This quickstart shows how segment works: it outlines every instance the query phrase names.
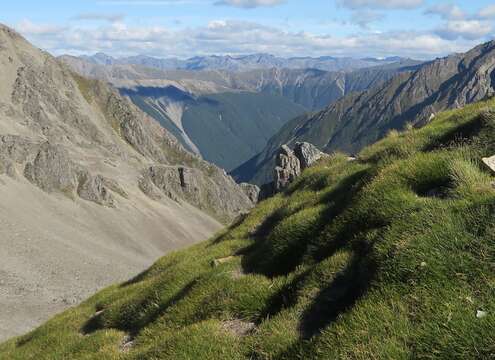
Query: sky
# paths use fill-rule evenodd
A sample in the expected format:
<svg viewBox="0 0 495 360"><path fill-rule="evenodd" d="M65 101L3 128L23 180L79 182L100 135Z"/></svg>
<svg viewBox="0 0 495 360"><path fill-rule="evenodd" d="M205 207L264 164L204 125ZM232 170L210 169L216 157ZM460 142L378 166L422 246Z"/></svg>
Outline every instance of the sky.
<svg viewBox="0 0 495 360"><path fill-rule="evenodd" d="M478 44L495 38L495 3L491 0L434 1L430 0L70 0L16 0L3 3L0 22L14 28L37 46L56 55L68 54L77 55L103 52L116 57L142 54L161 58L174 57L183 58L206 55L238 55L254 53L268 53L279 56L348 56L357 58L368 57L404 56L420 59L429 59L468 50Z"/></svg>

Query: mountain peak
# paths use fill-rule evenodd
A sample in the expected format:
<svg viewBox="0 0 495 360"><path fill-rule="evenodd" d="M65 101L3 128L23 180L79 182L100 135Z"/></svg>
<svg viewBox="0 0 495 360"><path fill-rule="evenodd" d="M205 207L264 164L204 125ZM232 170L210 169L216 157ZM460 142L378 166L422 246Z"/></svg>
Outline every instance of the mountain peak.
<svg viewBox="0 0 495 360"><path fill-rule="evenodd" d="M15 30L5 25L0 23L0 34L2 34L5 36L7 36L12 39L19 40L25 40L23 36Z"/></svg>

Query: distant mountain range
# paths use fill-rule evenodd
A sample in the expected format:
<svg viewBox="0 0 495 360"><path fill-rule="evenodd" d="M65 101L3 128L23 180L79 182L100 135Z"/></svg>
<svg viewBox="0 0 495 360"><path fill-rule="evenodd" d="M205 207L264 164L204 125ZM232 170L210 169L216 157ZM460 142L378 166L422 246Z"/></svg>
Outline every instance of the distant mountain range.
<svg viewBox="0 0 495 360"><path fill-rule="evenodd" d="M96 53L95 55L89 56L81 56L81 58L91 63L101 65L138 65L165 70L216 70L239 71L258 69L283 68L292 69L317 69L327 71L350 71L358 69L400 62L408 59L397 57L388 57L383 59L371 58L358 59L347 57L337 57L327 56L314 58L312 57L295 57L287 58L279 57L269 54L255 54L240 56L219 56L215 55L209 56L198 56L187 59L169 58L159 58L142 55L127 57L117 58L101 53Z"/></svg>
<svg viewBox="0 0 495 360"><path fill-rule="evenodd" d="M361 92L351 93L316 114L309 114L293 119L272 137L263 151L232 172L237 181L249 181L260 184L271 181L275 154L281 144L292 145L299 141L306 141L314 144L328 153L337 150L349 153L354 153L381 138L392 129L402 129L408 124L419 126L426 124L436 113L448 109L458 108L494 95L495 91L495 40L479 46L464 54L456 54L426 63L414 71L398 73L385 83Z"/></svg>
<svg viewBox="0 0 495 360"><path fill-rule="evenodd" d="M399 72L410 71L418 66L419 62L412 60L405 60L352 71L329 72L315 69L286 69L276 68L241 71L211 70L194 71L186 70L162 70L141 65L115 64L115 60L99 54L98 61L109 65L98 64L83 58L64 56L59 58L75 71L85 76L105 80L111 83L143 110L156 119L179 139L185 147L206 159L230 171L261 151L269 139L288 121L304 113L321 109L351 92L367 89L389 79Z"/></svg>

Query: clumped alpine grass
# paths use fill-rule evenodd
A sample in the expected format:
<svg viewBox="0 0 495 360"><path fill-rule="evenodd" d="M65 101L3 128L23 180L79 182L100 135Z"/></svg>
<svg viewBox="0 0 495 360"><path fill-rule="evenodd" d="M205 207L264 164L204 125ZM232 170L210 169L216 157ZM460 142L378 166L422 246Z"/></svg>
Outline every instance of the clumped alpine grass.
<svg viewBox="0 0 495 360"><path fill-rule="evenodd" d="M335 154L307 170L284 192L262 202L256 208L208 241L164 257L146 271L125 283L107 288L80 305L57 316L32 332L0 345L0 359L355 359L495 359L495 192L492 175L481 161L481 157L495 155L495 101L491 100L439 115L424 128L390 133L388 137L361 152L354 162L342 154ZM248 331L236 331L228 324L235 324Z"/></svg>

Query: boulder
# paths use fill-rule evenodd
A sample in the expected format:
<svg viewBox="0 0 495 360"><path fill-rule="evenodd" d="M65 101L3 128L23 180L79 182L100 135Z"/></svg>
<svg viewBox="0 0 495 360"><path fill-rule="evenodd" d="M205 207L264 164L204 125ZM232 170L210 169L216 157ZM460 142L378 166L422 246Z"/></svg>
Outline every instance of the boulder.
<svg viewBox="0 0 495 360"><path fill-rule="evenodd" d="M493 172L491 173L495 173L495 155L490 157L484 158L482 158L483 163Z"/></svg>
<svg viewBox="0 0 495 360"><path fill-rule="evenodd" d="M301 167L301 171L311 166L319 160L324 157L328 156L328 154L322 152L315 146L309 143L305 142L297 142L294 148L294 155L299 159Z"/></svg>
<svg viewBox="0 0 495 360"><path fill-rule="evenodd" d="M251 184L247 183L241 183L240 186L245 195L255 204L258 203L260 195L260 188L256 185Z"/></svg>
<svg viewBox="0 0 495 360"><path fill-rule="evenodd" d="M306 142L297 142L293 151L286 145L281 146L276 156L276 165L274 171L274 182L263 185L260 191L259 199L264 199L283 190L299 176L303 170L313 165L319 160L330 155L319 150L318 148L311 144Z"/></svg>
<svg viewBox="0 0 495 360"><path fill-rule="evenodd" d="M295 155L293 151L286 145L282 145L277 154L276 159L276 166L274 170L274 191L279 192L284 189L300 175L301 171L301 165L299 159Z"/></svg>

